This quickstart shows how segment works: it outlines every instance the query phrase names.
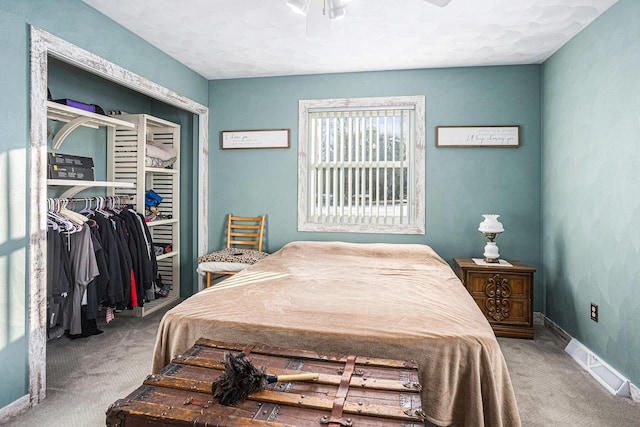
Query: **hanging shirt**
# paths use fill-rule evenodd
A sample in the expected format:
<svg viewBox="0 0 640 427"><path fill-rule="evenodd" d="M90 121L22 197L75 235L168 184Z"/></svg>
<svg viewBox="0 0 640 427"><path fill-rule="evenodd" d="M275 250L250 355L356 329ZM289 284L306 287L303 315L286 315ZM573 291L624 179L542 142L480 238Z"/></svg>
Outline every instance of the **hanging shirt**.
<svg viewBox="0 0 640 427"><path fill-rule="evenodd" d="M122 270L127 268L121 264L121 259L119 251L119 246L116 240L116 233L110 220L100 214L96 214L92 218L98 223L101 242L109 273L109 279L107 284L107 288L103 297L103 305L111 307L115 307L123 304L124 298L124 289L125 283L123 280Z"/></svg>
<svg viewBox="0 0 640 427"><path fill-rule="evenodd" d="M89 226L85 223L80 231L77 231L69 236L70 263L74 279L73 288L71 298L67 298L65 309L64 325L71 335L82 334L82 315L81 311L82 301L85 297L86 287L99 273Z"/></svg>

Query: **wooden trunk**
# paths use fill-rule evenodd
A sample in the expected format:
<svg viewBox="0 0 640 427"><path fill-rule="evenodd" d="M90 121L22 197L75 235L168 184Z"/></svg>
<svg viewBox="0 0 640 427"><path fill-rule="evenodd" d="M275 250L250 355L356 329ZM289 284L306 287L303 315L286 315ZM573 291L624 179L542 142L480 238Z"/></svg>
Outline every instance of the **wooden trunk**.
<svg viewBox="0 0 640 427"><path fill-rule="evenodd" d="M113 403L107 411L106 422L107 427L158 426L350 426L390 426L423 427L423 422L417 364L413 362L284 349L261 345L246 345L220 342L201 338L185 354L175 357L173 361L157 374L148 376L143 385L126 397ZM243 351L256 367L264 368L267 374L281 375L293 373L319 373L319 380L308 382L280 382L267 385L265 389L254 393L230 406L223 406L211 395L212 383L225 370L222 361L227 353L234 354Z"/></svg>

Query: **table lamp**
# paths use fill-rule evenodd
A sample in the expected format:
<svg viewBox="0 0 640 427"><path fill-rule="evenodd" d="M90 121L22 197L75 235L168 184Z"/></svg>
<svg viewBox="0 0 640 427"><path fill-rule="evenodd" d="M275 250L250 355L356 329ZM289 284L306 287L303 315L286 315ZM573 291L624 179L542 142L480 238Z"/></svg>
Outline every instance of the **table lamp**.
<svg viewBox="0 0 640 427"><path fill-rule="evenodd" d="M504 232L503 224L498 221L499 214L485 214L481 216L485 218L480 224L478 230L484 234L487 237L488 241L484 249L484 261L488 263L499 263L499 251L497 245L494 241L498 234Z"/></svg>

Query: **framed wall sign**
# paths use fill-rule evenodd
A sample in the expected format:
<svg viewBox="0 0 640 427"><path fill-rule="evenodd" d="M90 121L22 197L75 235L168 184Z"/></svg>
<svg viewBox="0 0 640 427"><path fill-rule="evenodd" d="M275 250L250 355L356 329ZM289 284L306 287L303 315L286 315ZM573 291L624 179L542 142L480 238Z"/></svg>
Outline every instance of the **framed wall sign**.
<svg viewBox="0 0 640 427"><path fill-rule="evenodd" d="M519 131L521 126L436 126L436 147L520 147Z"/></svg>
<svg viewBox="0 0 640 427"><path fill-rule="evenodd" d="M221 131L221 149L246 149L269 148L289 148L290 140L289 129L270 129L266 130L225 131Z"/></svg>

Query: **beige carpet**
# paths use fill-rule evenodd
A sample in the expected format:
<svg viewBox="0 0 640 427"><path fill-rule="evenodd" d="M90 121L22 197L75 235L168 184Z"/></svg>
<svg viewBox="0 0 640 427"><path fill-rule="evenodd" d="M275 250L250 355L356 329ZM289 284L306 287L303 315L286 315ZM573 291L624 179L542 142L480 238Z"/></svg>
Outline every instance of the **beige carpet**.
<svg viewBox="0 0 640 427"><path fill-rule="evenodd" d="M118 314L114 322L99 325L104 334L72 341L64 337L50 342L47 347L47 400L8 423L12 427L99 427L105 425L105 412L112 402L127 395L141 385L150 368L156 329L162 313L155 314L141 319ZM565 343L549 329L543 326L536 326L535 340L499 339L512 377L523 425L527 427L577 426L582 427L619 427L640 426L640 404L629 399L614 397L567 355L563 350Z"/></svg>
<svg viewBox="0 0 640 427"><path fill-rule="evenodd" d="M523 426L530 427L570 426L589 427L625 427L640 426L640 404L627 398L615 397L587 372L580 367L564 350L567 343L549 328L535 325L535 340L526 340L499 338L500 345L508 365L517 399Z"/></svg>

